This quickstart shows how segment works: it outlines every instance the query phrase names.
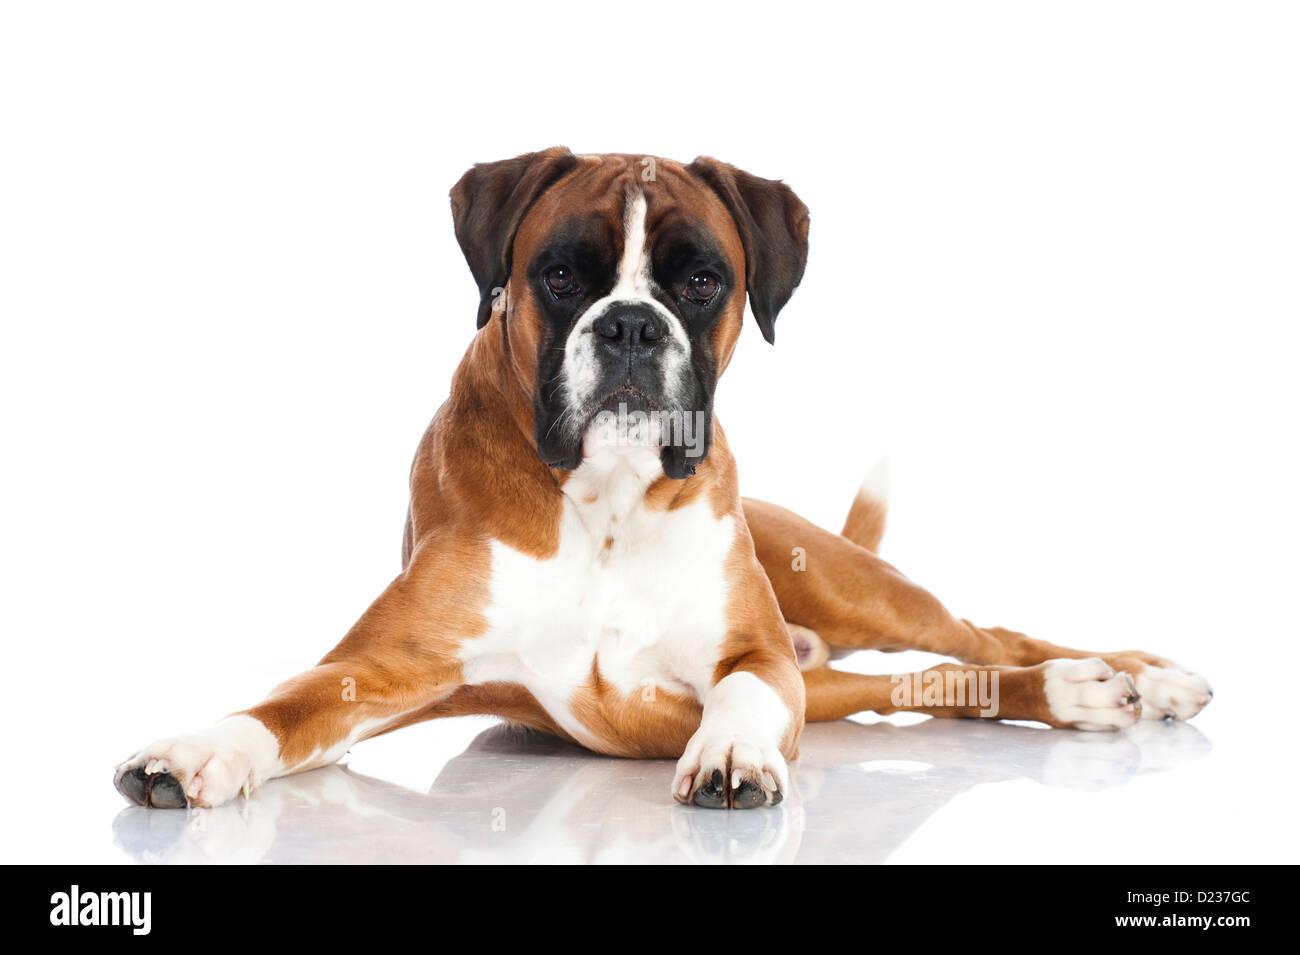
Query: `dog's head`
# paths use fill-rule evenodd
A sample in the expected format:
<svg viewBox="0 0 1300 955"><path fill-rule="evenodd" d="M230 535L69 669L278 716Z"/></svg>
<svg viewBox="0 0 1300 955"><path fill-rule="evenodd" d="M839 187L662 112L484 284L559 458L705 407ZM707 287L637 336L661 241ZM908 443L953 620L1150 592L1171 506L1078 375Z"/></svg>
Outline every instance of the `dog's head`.
<svg viewBox="0 0 1300 955"><path fill-rule="evenodd" d="M688 165L657 158L626 155L577 156L561 147L473 167L452 189L451 201L456 234L481 293L478 326L500 321L511 358L533 396L535 436L540 457L553 468L574 469L598 449L632 445L659 445L665 475L686 478L708 454L714 389L731 356L741 328L746 297L765 338L773 342L775 319L802 277L807 253L808 209L788 187L703 156Z"/></svg>

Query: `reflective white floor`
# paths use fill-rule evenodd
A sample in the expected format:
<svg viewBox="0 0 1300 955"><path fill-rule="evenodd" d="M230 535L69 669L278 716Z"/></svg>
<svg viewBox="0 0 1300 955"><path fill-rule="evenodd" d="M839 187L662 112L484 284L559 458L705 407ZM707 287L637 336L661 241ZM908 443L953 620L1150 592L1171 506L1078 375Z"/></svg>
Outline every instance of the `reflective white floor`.
<svg viewBox="0 0 1300 955"><path fill-rule="evenodd" d="M668 796L673 763L607 759L545 736L483 722L467 748L444 764L425 792L369 776L346 765L273 781L243 803L205 811L161 811L124 807L112 822L113 843L130 858L148 863L702 862L706 863L962 861L971 850L996 859L1092 862L1085 856L1132 858L1134 851L1121 848L1126 826L1142 838L1143 861L1184 861L1190 833L1157 808L1175 794L1195 791L1196 765L1212 754L1212 742L1193 724L1147 722L1124 734L1092 734L1020 725L922 719L906 725L888 721L810 725L806 731L789 798L775 809L728 813L678 806ZM1120 804L1102 797L1115 790L1133 790ZM951 812L963 800L968 810Z"/></svg>
<svg viewBox="0 0 1300 955"><path fill-rule="evenodd" d="M269 782L245 801L211 810L165 811L129 807L111 785L113 767L145 740L197 727L290 667L272 653L254 659L215 657L208 675L181 688L167 677L178 664L165 656L65 667L66 687L37 699L9 724L5 755L11 785L0 787L0 862L57 864L370 862L939 863L1294 863L1300 856L1300 831L1294 806L1300 780L1288 684L1248 652L1222 653L1213 663L1215 700L1189 724L1146 721L1123 733L1089 733L1025 724L862 714L849 721L806 726L787 799L776 808L729 813L676 805L668 794L674 762L609 759L478 716L430 721L355 745L342 765ZM861 654L841 662L864 672L919 669L933 658L908 654ZM139 672L127 683L112 676L123 664Z"/></svg>

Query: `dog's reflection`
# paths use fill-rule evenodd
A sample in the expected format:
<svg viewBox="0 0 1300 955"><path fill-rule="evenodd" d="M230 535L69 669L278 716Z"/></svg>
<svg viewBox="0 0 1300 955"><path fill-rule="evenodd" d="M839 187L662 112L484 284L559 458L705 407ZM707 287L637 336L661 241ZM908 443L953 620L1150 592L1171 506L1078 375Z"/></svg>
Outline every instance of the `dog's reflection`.
<svg viewBox="0 0 1300 955"><path fill-rule="evenodd" d="M941 806L977 784L1027 778L1052 786L1098 789L1119 785L1141 773L1167 770L1210 751L1210 741L1188 723L1143 722L1122 734L1087 733L1007 724L929 719L913 724L839 722L807 726L787 799L776 808L729 813L676 805L668 795L674 762L604 758L542 734L496 724L479 735L464 753L448 762L426 795L335 766L272 781L248 799L211 810L171 811L128 808L112 824L116 843L141 862L424 863L799 862L884 862Z"/></svg>

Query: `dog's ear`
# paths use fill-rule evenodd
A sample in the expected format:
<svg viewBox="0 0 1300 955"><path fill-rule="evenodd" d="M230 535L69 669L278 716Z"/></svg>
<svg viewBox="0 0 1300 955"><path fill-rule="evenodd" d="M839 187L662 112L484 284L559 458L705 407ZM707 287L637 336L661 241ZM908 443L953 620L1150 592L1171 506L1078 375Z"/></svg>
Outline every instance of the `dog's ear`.
<svg viewBox="0 0 1300 955"><path fill-rule="evenodd" d="M511 249L516 231L531 205L542 192L577 164L577 159L566 147L553 147L546 150L495 162L477 164L464 174L450 192L455 233L481 295L476 327L482 328L490 319L495 297L505 285L511 270Z"/></svg>
<svg viewBox="0 0 1300 955"><path fill-rule="evenodd" d="M809 211L805 205L784 182L758 177L723 162L702 155L686 168L710 185L728 208L740 234L746 257L746 282L750 307L768 343L774 342L774 323L778 313L787 302L803 276L808 248Z"/></svg>

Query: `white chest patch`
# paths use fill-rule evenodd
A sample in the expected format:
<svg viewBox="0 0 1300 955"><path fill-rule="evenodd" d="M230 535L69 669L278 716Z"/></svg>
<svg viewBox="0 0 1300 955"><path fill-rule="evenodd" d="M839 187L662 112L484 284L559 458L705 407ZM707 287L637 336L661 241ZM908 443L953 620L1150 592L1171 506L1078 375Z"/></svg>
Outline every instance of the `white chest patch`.
<svg viewBox="0 0 1300 955"><path fill-rule="evenodd" d="M459 654L466 683L507 682L524 685L564 730L582 742L592 737L569 710L574 693L589 682L595 666L603 680L629 695L652 686L699 698L708 689L726 632L726 562L737 533L731 517L716 518L708 501L703 498L673 511L651 511L643 505L644 490L661 471L657 449L627 448L602 451L585 462L566 484L559 550L553 558L540 561L494 540L487 633L462 644Z"/></svg>

